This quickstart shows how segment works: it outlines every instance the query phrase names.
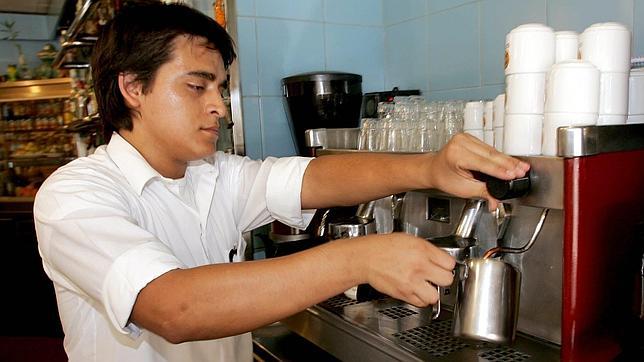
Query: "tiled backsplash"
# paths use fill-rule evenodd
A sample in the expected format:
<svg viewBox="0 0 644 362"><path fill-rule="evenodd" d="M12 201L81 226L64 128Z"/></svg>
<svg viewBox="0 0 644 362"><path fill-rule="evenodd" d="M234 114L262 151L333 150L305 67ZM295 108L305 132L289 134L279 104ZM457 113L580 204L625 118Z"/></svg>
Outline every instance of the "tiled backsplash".
<svg viewBox="0 0 644 362"><path fill-rule="evenodd" d="M247 155L253 158L293 155L295 151L282 101L281 81L283 77L303 72L329 70L357 73L363 75L363 91L367 92L385 89L385 50L383 19L383 0L237 0L238 28L238 43L243 101L244 131Z"/></svg>
<svg viewBox="0 0 644 362"><path fill-rule="evenodd" d="M386 56L385 81L387 88L396 85L403 87L416 86L420 83L425 95L431 100L492 98L504 89L503 61L505 36L511 29L521 24L532 22L546 23L557 31L570 30L580 32L593 23L608 21L616 21L624 24L633 31L633 54L644 54L644 17L637 14L644 15L644 0L481 0L477 1L453 0L403 1L409 11L404 16L399 14L404 10L394 8L401 5L397 2L384 0L385 52ZM398 54L424 45L428 54L427 67L421 71L414 67L412 75L399 69L409 69ZM420 54L424 50L416 49L414 54Z"/></svg>

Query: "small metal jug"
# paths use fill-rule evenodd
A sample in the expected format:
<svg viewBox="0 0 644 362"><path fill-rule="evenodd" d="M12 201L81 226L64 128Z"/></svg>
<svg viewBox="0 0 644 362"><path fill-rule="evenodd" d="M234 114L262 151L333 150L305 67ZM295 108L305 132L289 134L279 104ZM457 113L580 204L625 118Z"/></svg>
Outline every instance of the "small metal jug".
<svg viewBox="0 0 644 362"><path fill-rule="evenodd" d="M453 335L467 339L503 344L508 344L514 342L518 318L521 283L521 273L516 267L500 259L492 259L494 255L501 253L521 253L527 251L533 244L541 230L549 209L544 209L530 241L521 248L496 247L487 251L483 258L474 258L468 259L458 268L459 278L456 303L454 310Z"/></svg>
<svg viewBox="0 0 644 362"><path fill-rule="evenodd" d="M454 312L453 335L464 338L504 344L511 343L515 338L518 315L521 280L521 275L518 269L506 262L496 259L475 258L466 261L462 276L463 282L458 284L456 306Z"/></svg>

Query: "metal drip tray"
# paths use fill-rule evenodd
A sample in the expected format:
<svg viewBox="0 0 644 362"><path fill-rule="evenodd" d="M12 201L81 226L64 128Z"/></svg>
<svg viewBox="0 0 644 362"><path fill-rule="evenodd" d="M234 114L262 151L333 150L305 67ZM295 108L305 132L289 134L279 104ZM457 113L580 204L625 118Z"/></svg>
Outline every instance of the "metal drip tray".
<svg viewBox="0 0 644 362"><path fill-rule="evenodd" d="M558 347L520 335L512 346L502 346L484 342L465 341L452 336L451 312L443 310L439 319L431 320L432 308L418 308L391 298L380 299L361 303L339 295L288 318L283 321L289 328L343 361L389 361L393 360L420 361L560 361L560 352Z"/></svg>
<svg viewBox="0 0 644 362"><path fill-rule="evenodd" d="M425 351L436 357L441 357L468 347L466 343L456 338L451 336L452 320L442 320L430 324L394 334L393 336L402 343L410 345L414 348Z"/></svg>

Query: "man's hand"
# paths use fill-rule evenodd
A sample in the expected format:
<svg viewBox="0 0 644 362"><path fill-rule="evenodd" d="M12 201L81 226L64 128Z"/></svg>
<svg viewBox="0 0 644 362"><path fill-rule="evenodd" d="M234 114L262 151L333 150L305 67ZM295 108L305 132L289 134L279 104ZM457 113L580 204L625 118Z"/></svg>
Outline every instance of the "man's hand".
<svg viewBox="0 0 644 362"><path fill-rule="evenodd" d="M455 260L445 252L423 239L403 233L372 235L362 238L352 239L354 243L361 244L356 255L356 268L364 273L362 279L381 292L421 308L436 303L439 297L436 286L450 286L453 280L453 270L455 266ZM353 242L347 240L339 242Z"/></svg>
<svg viewBox="0 0 644 362"><path fill-rule="evenodd" d="M478 139L468 134L463 133L455 135L449 143L426 163L425 173L429 181L428 187L438 189L453 195L467 198L478 197L488 199L488 205L491 210L496 209L498 201L488 193L484 183L475 179L470 171L479 171L501 179L508 180L524 176L531 166L524 162L501 153Z"/></svg>

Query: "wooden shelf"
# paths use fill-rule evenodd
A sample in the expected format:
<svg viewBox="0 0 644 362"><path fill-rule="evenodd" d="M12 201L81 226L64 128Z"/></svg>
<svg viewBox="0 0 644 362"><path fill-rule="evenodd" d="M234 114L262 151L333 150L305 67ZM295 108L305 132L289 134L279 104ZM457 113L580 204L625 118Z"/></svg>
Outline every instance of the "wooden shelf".
<svg viewBox="0 0 644 362"><path fill-rule="evenodd" d="M66 98L71 96L71 78L54 78L56 79L37 80L6 82L0 83L0 103L11 102L39 100Z"/></svg>

